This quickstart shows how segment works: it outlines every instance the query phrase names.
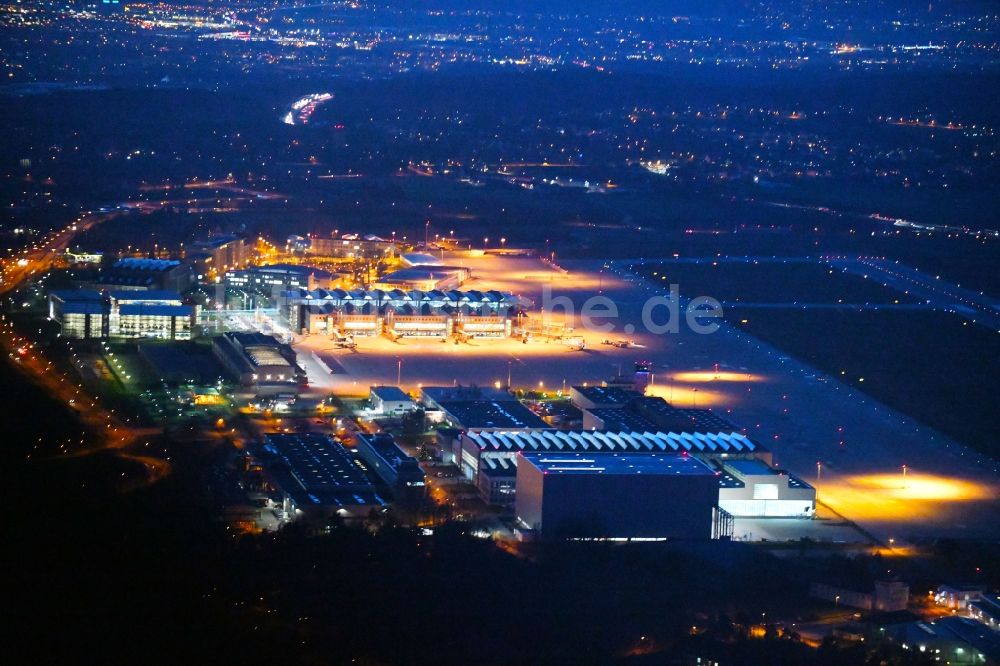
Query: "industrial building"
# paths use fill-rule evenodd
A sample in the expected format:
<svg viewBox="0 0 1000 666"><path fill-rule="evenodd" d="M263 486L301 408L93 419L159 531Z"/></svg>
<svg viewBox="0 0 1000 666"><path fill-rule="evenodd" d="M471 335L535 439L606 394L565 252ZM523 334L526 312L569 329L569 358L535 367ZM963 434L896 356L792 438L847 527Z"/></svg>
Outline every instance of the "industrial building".
<svg viewBox="0 0 1000 666"><path fill-rule="evenodd" d="M717 432L740 430L725 418L708 409L694 409L678 408L660 397L646 396L632 389L613 386L571 386L570 395L572 403L583 411L583 429L602 430L621 430L677 432Z"/></svg>
<svg viewBox="0 0 1000 666"><path fill-rule="evenodd" d="M719 506L735 517L781 517L811 518L815 515L816 491L814 487L785 471L773 469L760 460L727 460L718 462L720 470Z"/></svg>
<svg viewBox="0 0 1000 666"><path fill-rule="evenodd" d="M283 509L290 518L307 514L318 517L335 514L347 519L364 519L373 508L383 507L385 503L350 454L339 441L330 436L316 433L272 434L267 436L259 454L266 476L273 486L281 492Z"/></svg>
<svg viewBox="0 0 1000 666"><path fill-rule="evenodd" d="M49 293L49 318L60 325L60 336L75 339L131 338L174 340L190 340L193 336L198 310L197 306L185 305L177 292L127 289L110 291L106 293L92 290L76 290L56 291Z"/></svg>
<svg viewBox="0 0 1000 666"><path fill-rule="evenodd" d="M422 387L421 392L421 403L429 410L435 410L440 412L444 420L460 429L481 431L504 430L515 430L526 433L536 430L547 430L551 427L508 392L488 387L465 386L453 387Z"/></svg>
<svg viewBox="0 0 1000 666"><path fill-rule="evenodd" d="M899 581L874 581L872 592L864 592L849 588L826 584L817 583L810 586L810 595L816 598L826 600L844 606L879 612L889 612L906 611L909 601L909 587L906 583Z"/></svg>
<svg viewBox="0 0 1000 666"><path fill-rule="evenodd" d="M393 271L382 276L375 281L373 288L388 290L399 289L406 290L420 290L424 291L457 289L469 279L471 274L467 268L447 266L418 266Z"/></svg>
<svg viewBox="0 0 1000 666"><path fill-rule="evenodd" d="M921 620L886 626L884 634L892 639L904 649L926 658L926 662L946 663L953 666L964 665L973 666L984 665L988 666L1000 663L1000 635L981 623L967 617L955 616L946 616L930 621Z"/></svg>
<svg viewBox="0 0 1000 666"><path fill-rule="evenodd" d="M598 408L621 408L643 395L637 391L617 387L601 386L597 385L593 386L571 386L570 391L570 399L573 405L582 410Z"/></svg>
<svg viewBox="0 0 1000 666"><path fill-rule="evenodd" d="M381 415L400 415L416 409L416 403L409 395L397 386L383 386L370 386L369 402L374 413Z"/></svg>
<svg viewBox="0 0 1000 666"><path fill-rule="evenodd" d="M332 289L340 287L346 275L312 267L294 264L271 264L273 265L252 266L242 269L232 269L226 272L224 281L226 288L270 296L296 289Z"/></svg>
<svg viewBox="0 0 1000 666"><path fill-rule="evenodd" d="M358 453L369 469L385 483L398 501L414 504L424 500L426 487L425 476L416 459L406 454L395 442L391 435L382 433L373 434L365 433L356 433L356 442Z"/></svg>
<svg viewBox="0 0 1000 666"><path fill-rule="evenodd" d="M772 454L740 433L678 433L621 431L617 432L511 429L480 429L459 427L439 431L437 437L443 460L457 465L463 476L477 485L484 500L491 503L510 504L517 490L515 480L507 468L517 464L519 452L562 452L599 453L612 452L632 454L675 453L696 457L715 468L718 502L728 492L727 499L748 502L735 505L746 511L755 510L773 512L741 515L774 515L783 510L786 516L810 517L815 507L815 489L798 479L781 472L759 477L738 477L725 466L745 460L759 462L763 471ZM753 492L772 497L772 486L778 486L778 500L754 501ZM749 499L744 501L744 493L749 493Z"/></svg>
<svg viewBox="0 0 1000 666"><path fill-rule="evenodd" d="M716 534L718 488L714 471L698 459L678 453L641 454L576 452L520 452L517 463L516 517L521 525L545 538L572 538L617 540L704 539L732 534Z"/></svg>
<svg viewBox="0 0 1000 666"><path fill-rule="evenodd" d="M85 287L100 290L166 290L176 292L185 292L194 283L191 267L177 260L127 257L116 261L110 268L102 269L94 280L84 285Z"/></svg>
<svg viewBox="0 0 1000 666"><path fill-rule="evenodd" d="M282 344L272 336L256 333L227 332L213 339L213 353L228 373L242 385L251 388L259 395L293 391L306 382L305 372L297 365L295 351L288 345Z"/></svg>
<svg viewBox="0 0 1000 666"><path fill-rule="evenodd" d="M287 291L281 298L281 308L291 329L312 334L366 336L385 334L397 337L414 336L447 337L460 333L470 337L506 337L512 333L511 315L518 305L513 296L494 291L481 292L400 290L299 290Z"/></svg>
<svg viewBox="0 0 1000 666"><path fill-rule="evenodd" d="M442 260L430 253L416 252L408 252L401 255L400 259L403 264L409 267L436 267L442 265Z"/></svg>

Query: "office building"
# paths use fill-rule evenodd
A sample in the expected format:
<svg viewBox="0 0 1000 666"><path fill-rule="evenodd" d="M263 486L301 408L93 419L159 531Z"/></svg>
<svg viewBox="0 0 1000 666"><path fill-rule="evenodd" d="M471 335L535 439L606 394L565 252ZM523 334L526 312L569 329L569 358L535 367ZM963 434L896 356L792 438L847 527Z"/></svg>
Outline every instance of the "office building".
<svg viewBox="0 0 1000 666"><path fill-rule="evenodd" d="M177 292L156 290L125 289L111 291L107 293L89 290L76 290L56 291L49 293L49 317L60 325L60 336L79 339L120 338L132 338L174 340L188 340L192 338L198 310L197 306L185 305Z"/></svg>
<svg viewBox="0 0 1000 666"><path fill-rule="evenodd" d="M188 340L192 339L198 306L185 305L177 292L165 291L115 290L108 293L110 304L110 337L174 340Z"/></svg>
<svg viewBox="0 0 1000 666"><path fill-rule="evenodd" d="M281 294L290 290L301 289L309 290L322 289L333 289L341 286L345 278L344 274L336 273L308 266L292 264L271 264L273 265L252 266L242 269L231 269L226 272L224 281L227 288L269 296Z"/></svg>
<svg viewBox="0 0 1000 666"><path fill-rule="evenodd" d="M308 246L305 250L306 254L328 257L346 259L386 259L398 255L398 246L394 241L385 239L372 235L345 234L337 238L328 237L310 237Z"/></svg>
<svg viewBox="0 0 1000 666"><path fill-rule="evenodd" d="M48 296L49 306L49 319L60 325L60 336L65 338L80 339L101 339L109 336L109 324L110 306L105 295L98 291L88 290L51 291Z"/></svg>
<svg viewBox="0 0 1000 666"><path fill-rule="evenodd" d="M240 237L233 235L219 235L191 244L185 256L185 261L193 267L198 281L212 280L216 278L222 278L229 270L242 268L248 263L249 253L245 241Z"/></svg>

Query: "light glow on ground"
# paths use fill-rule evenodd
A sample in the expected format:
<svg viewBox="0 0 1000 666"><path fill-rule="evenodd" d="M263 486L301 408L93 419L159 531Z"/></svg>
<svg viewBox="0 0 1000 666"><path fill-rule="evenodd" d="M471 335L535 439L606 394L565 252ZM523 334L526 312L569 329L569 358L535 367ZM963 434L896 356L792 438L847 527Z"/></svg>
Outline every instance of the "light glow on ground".
<svg viewBox="0 0 1000 666"><path fill-rule="evenodd" d="M718 381L723 382L732 382L753 383L767 381L764 376L746 372L722 371L684 371L671 374L674 380L684 383L694 383Z"/></svg>
<svg viewBox="0 0 1000 666"><path fill-rule="evenodd" d="M818 482L819 499L853 520L889 520L902 523L919 523L932 517L959 511L963 503L979 501L991 501L997 499L997 489L989 485L977 483L973 481L926 473L907 472L905 482L901 471L894 473L883 473L824 478Z"/></svg>

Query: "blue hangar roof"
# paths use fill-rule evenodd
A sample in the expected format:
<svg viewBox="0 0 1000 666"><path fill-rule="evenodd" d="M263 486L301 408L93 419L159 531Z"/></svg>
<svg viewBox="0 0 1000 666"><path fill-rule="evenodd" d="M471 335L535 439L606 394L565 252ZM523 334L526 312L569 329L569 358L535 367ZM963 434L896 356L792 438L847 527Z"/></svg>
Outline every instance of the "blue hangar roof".
<svg viewBox="0 0 1000 666"><path fill-rule="evenodd" d="M673 453L651 454L589 453L562 453L520 452L517 464L528 463L546 474L569 474L629 476L644 474L648 475L667 476L687 475L692 476L715 476L715 472L708 465L693 457L683 454Z"/></svg>

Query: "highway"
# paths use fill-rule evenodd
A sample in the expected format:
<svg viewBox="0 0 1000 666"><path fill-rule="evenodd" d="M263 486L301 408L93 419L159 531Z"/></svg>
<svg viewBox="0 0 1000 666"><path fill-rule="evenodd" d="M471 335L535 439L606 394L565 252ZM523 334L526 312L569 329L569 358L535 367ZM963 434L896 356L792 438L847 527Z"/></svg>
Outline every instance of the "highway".
<svg viewBox="0 0 1000 666"><path fill-rule="evenodd" d="M114 449L119 457L141 464L146 476L145 482L152 483L170 473L170 464L162 459L133 452L132 448L146 438L159 433L159 429L137 428L124 422L114 411L104 408L98 400L86 394L78 378L72 377L43 356L35 341L19 334L8 317L3 314L0 318L0 346L24 375L45 389L47 393L71 407L82 424L102 441L102 445L66 455L90 454L98 450ZM118 216L122 212L111 212L104 214L85 214L78 221L47 235L33 247L0 261L0 295L8 295L21 287L34 276L46 274L77 235L108 219Z"/></svg>

